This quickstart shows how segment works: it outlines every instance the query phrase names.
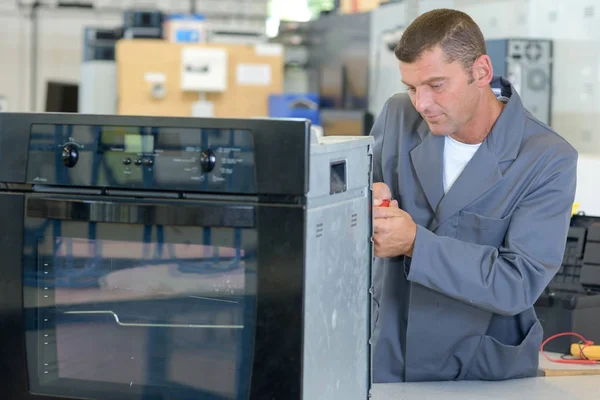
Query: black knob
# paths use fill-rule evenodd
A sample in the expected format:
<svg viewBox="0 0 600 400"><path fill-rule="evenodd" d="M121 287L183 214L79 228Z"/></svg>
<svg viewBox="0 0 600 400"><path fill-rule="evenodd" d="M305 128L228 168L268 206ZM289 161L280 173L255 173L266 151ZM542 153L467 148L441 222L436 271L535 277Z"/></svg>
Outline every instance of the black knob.
<svg viewBox="0 0 600 400"><path fill-rule="evenodd" d="M201 153L200 160L200 162L202 170L206 173L210 172L214 169L216 162L216 157L214 153L210 150L206 150Z"/></svg>
<svg viewBox="0 0 600 400"><path fill-rule="evenodd" d="M138 166L142 165L142 160L140 159L136 159L134 163L135 163L136 166Z"/></svg>
<svg viewBox="0 0 600 400"><path fill-rule="evenodd" d="M75 166L78 161L79 154L77 146L73 144L66 144L62 150L62 156L63 162L66 167L71 168Z"/></svg>
<svg viewBox="0 0 600 400"><path fill-rule="evenodd" d="M126 165L130 165L131 163L131 159L129 158L124 158L123 160L123 164Z"/></svg>

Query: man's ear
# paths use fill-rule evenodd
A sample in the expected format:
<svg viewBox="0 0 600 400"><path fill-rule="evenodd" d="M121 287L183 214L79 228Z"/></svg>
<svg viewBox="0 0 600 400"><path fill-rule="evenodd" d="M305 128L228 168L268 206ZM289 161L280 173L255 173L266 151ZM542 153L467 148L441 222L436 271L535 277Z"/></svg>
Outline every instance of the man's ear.
<svg viewBox="0 0 600 400"><path fill-rule="evenodd" d="M482 55L474 61L472 72L474 83L479 87L484 87L489 85L493 77L493 69L491 60L488 55Z"/></svg>

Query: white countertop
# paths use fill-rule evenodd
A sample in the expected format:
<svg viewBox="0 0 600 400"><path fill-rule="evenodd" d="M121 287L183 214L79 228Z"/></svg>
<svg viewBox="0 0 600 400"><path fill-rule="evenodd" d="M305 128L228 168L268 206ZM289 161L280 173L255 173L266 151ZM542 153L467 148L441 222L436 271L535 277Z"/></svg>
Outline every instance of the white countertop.
<svg viewBox="0 0 600 400"><path fill-rule="evenodd" d="M568 377L544 377L495 382L472 381L381 384L373 385L371 400L426 400L433 399L456 400L492 400L523 399L531 400L535 399L552 400L587 400L600 398L598 391L600 387L600 376L572 376Z"/></svg>

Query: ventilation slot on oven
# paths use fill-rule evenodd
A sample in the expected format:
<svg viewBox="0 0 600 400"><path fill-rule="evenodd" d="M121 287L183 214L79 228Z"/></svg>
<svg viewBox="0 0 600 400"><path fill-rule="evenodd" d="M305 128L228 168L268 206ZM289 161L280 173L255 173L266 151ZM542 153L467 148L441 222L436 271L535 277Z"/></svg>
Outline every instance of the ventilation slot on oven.
<svg viewBox="0 0 600 400"><path fill-rule="evenodd" d="M347 190L346 165L346 161L342 160L331 163L330 168L330 194L335 194L344 192Z"/></svg>
<svg viewBox="0 0 600 400"><path fill-rule="evenodd" d="M322 237L324 233L323 224L324 223L318 223L316 229L316 237L318 238Z"/></svg>
<svg viewBox="0 0 600 400"><path fill-rule="evenodd" d="M357 225L358 218L358 214L353 214L351 217L351 227L356 227Z"/></svg>

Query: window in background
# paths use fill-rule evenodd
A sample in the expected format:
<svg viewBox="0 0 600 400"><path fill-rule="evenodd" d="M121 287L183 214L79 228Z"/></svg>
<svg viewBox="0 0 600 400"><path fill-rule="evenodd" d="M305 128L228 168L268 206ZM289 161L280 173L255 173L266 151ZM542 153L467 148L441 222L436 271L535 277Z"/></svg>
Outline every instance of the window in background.
<svg viewBox="0 0 600 400"><path fill-rule="evenodd" d="M309 3L316 3L316 0L271 0L269 6L269 16L267 20L267 35L270 37L275 37L278 32L280 20L295 21L308 21L313 16L311 8L309 7Z"/></svg>
<svg viewBox="0 0 600 400"><path fill-rule="evenodd" d="M308 7L313 18L317 18L322 11L329 11L334 9L335 5L335 0L307 0Z"/></svg>

